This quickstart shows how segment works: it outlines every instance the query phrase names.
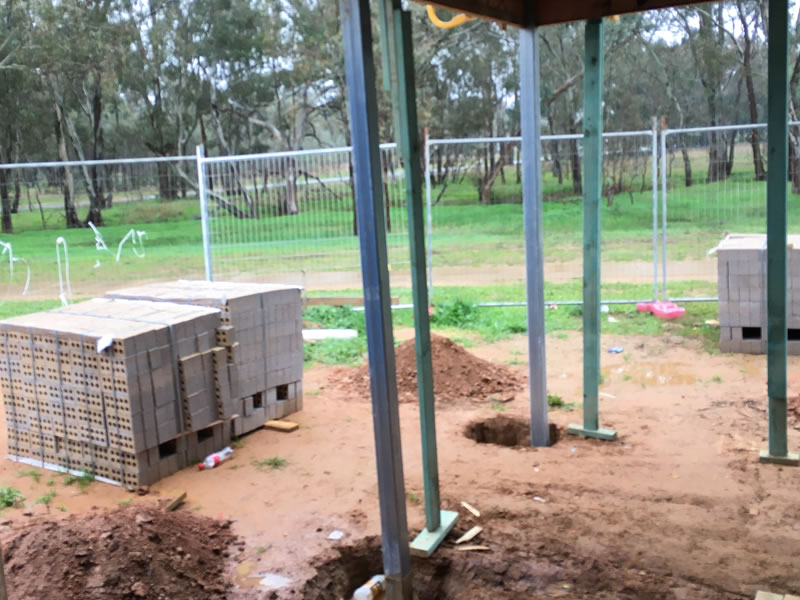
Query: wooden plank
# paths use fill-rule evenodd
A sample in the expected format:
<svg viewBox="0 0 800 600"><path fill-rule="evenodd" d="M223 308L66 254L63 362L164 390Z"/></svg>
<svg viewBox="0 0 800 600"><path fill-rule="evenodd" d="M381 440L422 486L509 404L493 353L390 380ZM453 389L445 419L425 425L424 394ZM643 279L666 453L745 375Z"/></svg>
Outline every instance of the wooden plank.
<svg viewBox="0 0 800 600"><path fill-rule="evenodd" d="M184 502L187 497L187 493L184 492L168 504L165 509L166 512L171 512L177 509Z"/></svg>
<svg viewBox="0 0 800 600"><path fill-rule="evenodd" d="M785 600L783 595L780 595L768 592L763 591L759 591L756 595L755 600Z"/></svg>
<svg viewBox="0 0 800 600"><path fill-rule="evenodd" d="M480 511L465 501L461 501L461 506L463 507L471 513L477 518L479 518L481 514Z"/></svg>
<svg viewBox="0 0 800 600"><path fill-rule="evenodd" d="M455 544L460 544L464 542L467 542L473 539L483 531L483 528L479 526L475 526L469 530L464 534L457 540L456 540Z"/></svg>
<svg viewBox="0 0 800 600"><path fill-rule="evenodd" d="M461 546L455 549L458 551L463 551L461 552L470 551L488 551L491 549L487 546L483 545L467 545L465 546Z"/></svg>
<svg viewBox="0 0 800 600"><path fill-rule="evenodd" d="M293 432L299 428L298 424L290 421L276 420L268 420L265 424L266 428L284 432Z"/></svg>

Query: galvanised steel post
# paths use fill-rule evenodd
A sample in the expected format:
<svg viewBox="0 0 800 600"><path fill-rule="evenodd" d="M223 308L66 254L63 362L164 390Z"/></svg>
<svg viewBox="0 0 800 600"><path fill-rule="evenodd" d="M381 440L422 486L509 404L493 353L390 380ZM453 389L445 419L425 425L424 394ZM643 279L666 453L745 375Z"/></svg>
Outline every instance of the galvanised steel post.
<svg viewBox="0 0 800 600"><path fill-rule="evenodd" d="M538 36L537 28L520 29L520 70L522 178L523 211L526 259L526 288L528 332L530 407L530 440L532 446L549 446L549 434L546 369L545 317L542 224L540 83Z"/></svg>
<svg viewBox="0 0 800 600"><path fill-rule="evenodd" d="M207 281L213 281L211 250L210 217L209 213L203 160L205 156L205 150L201 144L196 147L196 166L198 181L198 192L200 199L203 248L205 275Z"/></svg>
<svg viewBox="0 0 800 600"><path fill-rule="evenodd" d="M382 535L383 564L388 600L412 600L411 571L398 408L390 293L380 159L378 139L376 81L373 57L369 0L341 0L341 12L354 167L354 185L360 246L369 363Z"/></svg>

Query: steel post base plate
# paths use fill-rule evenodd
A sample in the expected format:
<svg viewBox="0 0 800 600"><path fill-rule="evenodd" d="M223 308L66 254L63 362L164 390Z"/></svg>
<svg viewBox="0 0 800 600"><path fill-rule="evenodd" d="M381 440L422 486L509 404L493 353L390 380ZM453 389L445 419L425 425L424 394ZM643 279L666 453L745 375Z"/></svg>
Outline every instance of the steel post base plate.
<svg viewBox="0 0 800 600"><path fill-rule="evenodd" d="M786 466L800 466L800 455L793 453L788 453L784 456L776 456L770 455L768 450L762 450L760 453L760 462L770 464L776 464Z"/></svg>
<svg viewBox="0 0 800 600"><path fill-rule="evenodd" d="M585 429L582 425L570 424L567 429L567 433L571 435L576 435L598 439L606 441L615 441L617 438L617 432L614 430L605 428L591 429Z"/></svg>
<svg viewBox="0 0 800 600"><path fill-rule="evenodd" d="M410 551L413 556L430 557L454 527L458 517L458 513L454 511L441 510L440 513L440 527L436 530L430 533L427 529L423 529L410 545Z"/></svg>

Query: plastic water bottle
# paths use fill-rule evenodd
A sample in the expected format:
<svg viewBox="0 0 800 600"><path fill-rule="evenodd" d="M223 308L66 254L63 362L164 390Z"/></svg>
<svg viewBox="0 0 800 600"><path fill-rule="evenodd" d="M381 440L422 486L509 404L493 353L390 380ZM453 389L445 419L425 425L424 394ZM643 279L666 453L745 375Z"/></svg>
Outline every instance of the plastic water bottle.
<svg viewBox="0 0 800 600"><path fill-rule="evenodd" d="M376 600L383 597L385 590L385 579L384 575L376 575L360 587L354 591L352 600Z"/></svg>
<svg viewBox="0 0 800 600"><path fill-rule="evenodd" d="M230 447L226 447L221 450L207 456L203 462L198 465L199 470L212 469L225 460L231 457L233 453L233 448Z"/></svg>

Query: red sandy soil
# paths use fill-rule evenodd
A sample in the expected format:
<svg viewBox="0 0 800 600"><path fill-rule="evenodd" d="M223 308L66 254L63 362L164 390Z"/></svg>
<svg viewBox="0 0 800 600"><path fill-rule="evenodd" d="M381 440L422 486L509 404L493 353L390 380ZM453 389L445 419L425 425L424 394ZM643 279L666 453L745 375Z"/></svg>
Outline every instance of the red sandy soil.
<svg viewBox="0 0 800 600"><path fill-rule="evenodd" d="M189 513L167 512L155 506L129 507L91 513L75 518L58 521L40 520L20 529L4 545L6 577L10 600L37 599L90 600L136 598L147 600L223 600L232 586L225 578L224 566L232 538L229 522L221 522Z"/></svg>
<svg viewBox="0 0 800 600"><path fill-rule="evenodd" d="M479 358L449 339L438 335L431 335L431 350L434 368L434 392L437 403L448 404L473 401L485 402L489 397L509 401L523 386L523 380L518 374L506 367ZM395 351L398 392L398 398L401 403L418 401L417 368L414 339L399 344ZM335 377L341 390L354 398L370 400L370 384L368 364L356 369L343 369Z"/></svg>
<svg viewBox="0 0 800 600"><path fill-rule="evenodd" d="M440 403L437 409L437 436L443 508L459 511L457 527L430 561L414 562L419 599L463 600L528 598L716 600L754 598L756 590L800 594L800 505L797 501L800 469L758 463L758 452L767 445L765 362L764 356L708 355L683 338L604 336L603 347L624 346L623 355L604 354L600 425L617 429L620 439L607 443L564 436L554 447L537 449L480 444L464 435L469 424L502 416L524 422L528 414L525 388L503 407L488 402ZM227 598L277 598L338 600L381 566L376 536L380 533L371 410L367 402L354 402L335 379L342 369L316 366L305 373L305 410L292 417L301 427L291 434L262 430L245 437L232 460L211 471L186 470L156 485L142 498L108 485L93 483L86 492L63 485L60 477L44 473L39 483L19 472L28 468L9 461L0 461L0 483L20 489L26 498L26 508L5 510L0 541L34 524L58 517L69 519L131 499L135 508L188 492L184 512L234 520L230 530L246 542L246 550L227 564L234 586ZM571 332L566 339L548 337L548 391L576 404L575 411L551 411L550 418L559 428L581 420L581 335ZM419 411L415 401L399 406L410 535L424 527ZM528 343L523 336L470 349L469 353L500 366L518 359ZM485 529L472 543L488 546L487 552L457 550L453 540L477 523ZM271 592L259 583L264 573L278 573L291 579L290 585ZM288 461L282 470L258 469L252 462L278 456ZM50 515L33 500L55 489ZM790 449L800 447L799 424L789 431ZM800 357L789 357L789 373L800 373ZM482 512L476 519L460 505L465 500ZM327 538L334 529L345 534L339 541ZM525 364L511 368L524 379Z"/></svg>

